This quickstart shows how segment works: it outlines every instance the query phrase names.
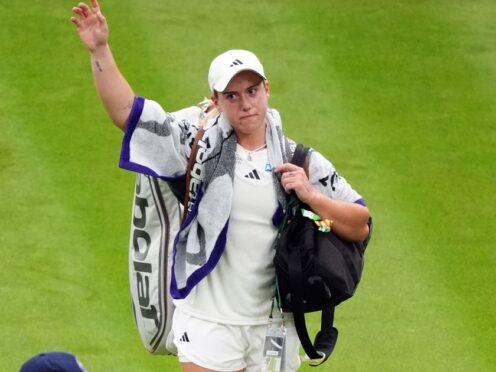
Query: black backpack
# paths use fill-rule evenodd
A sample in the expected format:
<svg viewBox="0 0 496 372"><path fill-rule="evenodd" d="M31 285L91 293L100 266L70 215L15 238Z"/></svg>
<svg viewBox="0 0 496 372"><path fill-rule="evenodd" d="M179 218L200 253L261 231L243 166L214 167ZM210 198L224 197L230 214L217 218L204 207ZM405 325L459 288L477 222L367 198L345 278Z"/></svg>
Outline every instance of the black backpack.
<svg viewBox="0 0 496 372"><path fill-rule="evenodd" d="M332 232L321 232L314 221L302 215L301 208L311 209L299 201L294 192L289 197L287 209L280 226L276 243L275 263L277 283L280 304L283 310L293 313L295 325L302 346L314 366L323 363L331 354L337 341L338 333L337 329L333 327L335 306L349 298L353 295L360 280L363 268L363 255L370 238L372 224L369 218L369 234L366 240L362 242L355 242L345 241ZM304 313L322 311L321 320L321 329L318 333L313 344L310 340L306 326ZM296 149L291 162L303 168L308 153L308 149L299 143Z"/></svg>

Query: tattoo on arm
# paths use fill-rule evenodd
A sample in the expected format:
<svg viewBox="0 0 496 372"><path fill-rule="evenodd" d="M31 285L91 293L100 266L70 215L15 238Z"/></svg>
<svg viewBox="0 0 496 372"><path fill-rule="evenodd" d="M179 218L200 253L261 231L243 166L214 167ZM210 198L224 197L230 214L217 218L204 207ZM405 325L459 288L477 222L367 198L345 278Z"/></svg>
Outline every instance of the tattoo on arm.
<svg viewBox="0 0 496 372"><path fill-rule="evenodd" d="M100 61L95 61L95 64L98 69L98 71L102 72L103 70L99 62Z"/></svg>
<svg viewBox="0 0 496 372"><path fill-rule="evenodd" d="M131 109L133 104L133 103L132 101L128 101L127 105L123 108L126 109Z"/></svg>

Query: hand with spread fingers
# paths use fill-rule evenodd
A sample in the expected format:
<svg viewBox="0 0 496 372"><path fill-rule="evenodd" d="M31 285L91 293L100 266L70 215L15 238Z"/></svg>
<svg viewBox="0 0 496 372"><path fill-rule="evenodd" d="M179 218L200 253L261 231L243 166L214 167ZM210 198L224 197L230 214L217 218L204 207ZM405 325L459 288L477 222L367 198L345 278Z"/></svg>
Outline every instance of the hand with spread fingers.
<svg viewBox="0 0 496 372"><path fill-rule="evenodd" d="M91 0L91 9L87 4L82 2L71 9L76 16L72 16L71 20L77 28L81 39L85 46L92 52L100 46L104 46L107 44L109 31L107 23L105 18L102 14L97 0Z"/></svg>

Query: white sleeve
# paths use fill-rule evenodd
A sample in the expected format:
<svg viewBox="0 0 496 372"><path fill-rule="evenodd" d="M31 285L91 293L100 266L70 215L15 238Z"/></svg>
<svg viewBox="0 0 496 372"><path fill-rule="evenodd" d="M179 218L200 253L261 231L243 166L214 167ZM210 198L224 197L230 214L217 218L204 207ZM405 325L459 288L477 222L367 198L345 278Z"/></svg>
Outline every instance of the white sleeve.
<svg viewBox="0 0 496 372"><path fill-rule="evenodd" d="M361 195L357 193L343 177L339 175L332 163L330 162L319 153L316 151L311 150L310 154L309 167L310 181L317 190L336 200L359 203L364 205L365 203Z"/></svg>
<svg viewBox="0 0 496 372"><path fill-rule="evenodd" d="M136 97L127 123L122 145L119 166L125 169L168 180L172 180L184 177L191 146L198 128L197 124L200 108L192 107L173 113L167 113L158 103L140 97Z"/></svg>

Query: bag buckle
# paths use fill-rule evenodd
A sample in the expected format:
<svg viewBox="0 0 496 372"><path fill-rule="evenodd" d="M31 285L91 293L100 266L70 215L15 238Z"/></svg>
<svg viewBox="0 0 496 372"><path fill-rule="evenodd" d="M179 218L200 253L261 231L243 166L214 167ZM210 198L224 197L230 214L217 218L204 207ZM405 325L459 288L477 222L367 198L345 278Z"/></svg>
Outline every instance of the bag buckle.
<svg viewBox="0 0 496 372"><path fill-rule="evenodd" d="M303 363L307 363L311 366L317 366L323 363L326 359L326 354L321 351L317 351L317 353L322 357L312 359L307 356L306 354L304 355L300 355L300 361Z"/></svg>

